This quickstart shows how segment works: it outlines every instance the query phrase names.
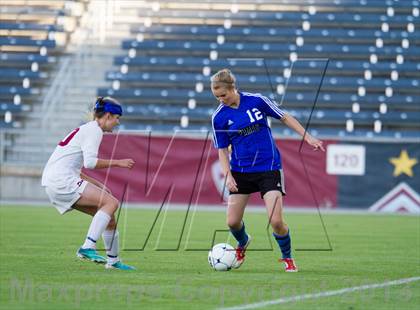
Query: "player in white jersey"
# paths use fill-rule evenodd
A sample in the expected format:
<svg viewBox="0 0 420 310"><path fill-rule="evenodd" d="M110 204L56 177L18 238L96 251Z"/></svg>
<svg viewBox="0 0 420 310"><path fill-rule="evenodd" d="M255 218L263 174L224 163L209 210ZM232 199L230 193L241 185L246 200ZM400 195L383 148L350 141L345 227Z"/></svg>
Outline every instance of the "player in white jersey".
<svg viewBox="0 0 420 310"><path fill-rule="evenodd" d="M106 268L111 269L131 270L136 268L123 264L118 257L119 248L118 235L114 214L119 206L119 202L103 184L81 172L82 167L89 169L95 169L115 167L132 169L135 162L131 159L98 159L98 152L103 136L103 132L111 132L119 123L119 119L122 114L122 107L115 99L108 97L99 97L95 103L94 112L94 120L87 123L75 129L59 143L45 166L42 177L42 183L50 200L62 215L63 214L74 209L93 216L84 244L77 251L78 257L99 263L104 263ZM107 256L107 260L96 252L96 242L102 234Z"/></svg>

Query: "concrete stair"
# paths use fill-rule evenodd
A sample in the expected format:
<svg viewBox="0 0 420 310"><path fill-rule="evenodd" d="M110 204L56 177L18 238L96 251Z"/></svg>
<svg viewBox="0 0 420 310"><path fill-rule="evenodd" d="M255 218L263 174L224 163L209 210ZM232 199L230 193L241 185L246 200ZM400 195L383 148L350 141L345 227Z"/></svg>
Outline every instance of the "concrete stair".
<svg viewBox="0 0 420 310"><path fill-rule="evenodd" d="M59 141L77 126L90 120L92 110L96 96L97 88L110 86L105 80L106 71L113 70L113 57L119 55L123 55L127 52L120 48L122 39L130 37L129 27L125 25L114 25L111 31L106 31L107 39L104 43L99 37L88 35L95 32L90 23L86 23L78 32L67 47L65 55L59 61L56 71L50 72L51 84L43 89L40 98L45 98L49 92L54 92L51 100L52 106L46 107L41 104L34 105L31 113L26 116L23 129L7 135L5 141L5 150L3 158L4 164L12 164L38 166L43 166ZM65 86L54 82L55 78L64 80ZM55 95L53 86L63 89ZM63 70L66 60L70 67ZM82 35L85 34L85 39L81 42ZM60 72L60 68L65 72L64 76Z"/></svg>

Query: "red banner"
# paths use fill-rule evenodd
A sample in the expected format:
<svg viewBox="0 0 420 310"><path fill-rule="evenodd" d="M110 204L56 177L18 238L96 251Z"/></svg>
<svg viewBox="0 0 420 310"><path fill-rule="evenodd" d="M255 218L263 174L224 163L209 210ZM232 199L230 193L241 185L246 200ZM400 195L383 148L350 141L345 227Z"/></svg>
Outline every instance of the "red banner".
<svg viewBox="0 0 420 310"><path fill-rule="evenodd" d="M129 202L142 203L155 203L160 204L164 202L187 204L221 205L226 197L223 193L224 180L221 172L216 149L214 149L211 139L206 137L194 138L121 134L119 135L105 135L100 148L100 158L109 159L131 158L135 160L135 167L131 170L116 168L100 170L84 170L88 174L105 183L112 191L117 198L121 199L125 183L128 187L125 200ZM324 152L314 152L306 143L299 154L300 140L276 140L281 153L285 178L286 191L285 206L314 207L318 205L325 207L337 207L337 177L326 173L326 158ZM264 205L258 193L251 196L250 205ZM324 141L325 145L334 141Z"/></svg>

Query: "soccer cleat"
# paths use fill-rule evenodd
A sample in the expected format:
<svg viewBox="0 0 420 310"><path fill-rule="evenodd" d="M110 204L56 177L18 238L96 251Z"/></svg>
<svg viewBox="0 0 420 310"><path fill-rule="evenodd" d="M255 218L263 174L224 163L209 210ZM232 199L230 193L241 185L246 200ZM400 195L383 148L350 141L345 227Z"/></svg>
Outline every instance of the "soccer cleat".
<svg viewBox="0 0 420 310"><path fill-rule="evenodd" d="M97 253L96 249L90 248L87 249L79 248L76 254L80 259L85 259L94 262L102 264L105 264L107 260L106 259L106 258L102 256Z"/></svg>
<svg viewBox="0 0 420 310"><path fill-rule="evenodd" d="M286 258L282 259L279 259L279 262L283 262L285 266L285 271L288 272L297 272L298 270L297 266L296 265L293 258Z"/></svg>
<svg viewBox="0 0 420 310"><path fill-rule="evenodd" d="M246 250L250 243L252 239L252 237L248 234L247 233L248 239L248 240L244 247L240 247L239 244L236 249L236 261L232 268L237 269L242 265L245 259L245 254Z"/></svg>
<svg viewBox="0 0 420 310"><path fill-rule="evenodd" d="M122 263L121 261L117 261L116 263L112 264L107 263L105 266L106 269L110 269L127 270L136 270L136 268Z"/></svg>

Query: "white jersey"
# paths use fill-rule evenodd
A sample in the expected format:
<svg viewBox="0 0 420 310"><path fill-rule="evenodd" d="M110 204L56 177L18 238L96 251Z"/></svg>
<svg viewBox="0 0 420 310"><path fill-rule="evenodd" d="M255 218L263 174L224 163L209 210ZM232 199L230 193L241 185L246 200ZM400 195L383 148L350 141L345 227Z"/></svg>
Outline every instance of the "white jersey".
<svg viewBox="0 0 420 310"><path fill-rule="evenodd" d="M103 132L96 121L91 121L74 130L59 143L49 159L44 169L42 177L42 186L46 186L52 188L57 192L66 193L74 191L78 186L77 182L80 180L80 175L82 167L93 169L96 165L98 160L98 150L103 136Z"/></svg>

